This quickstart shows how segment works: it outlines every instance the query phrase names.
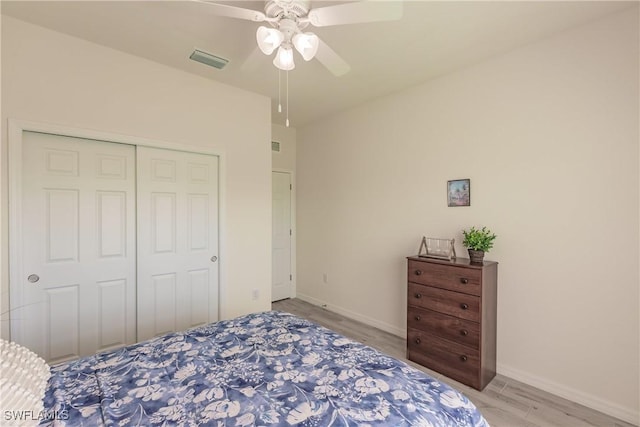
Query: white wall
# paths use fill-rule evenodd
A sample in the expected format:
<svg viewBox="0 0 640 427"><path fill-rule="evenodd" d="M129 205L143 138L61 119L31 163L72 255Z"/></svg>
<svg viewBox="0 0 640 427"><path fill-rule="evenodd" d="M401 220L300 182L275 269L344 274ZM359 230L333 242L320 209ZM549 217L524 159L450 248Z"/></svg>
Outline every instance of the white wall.
<svg viewBox="0 0 640 427"><path fill-rule="evenodd" d="M287 127L276 124L272 124L272 141L276 141L280 143L280 152L272 152L272 166L273 170L277 170L295 172L296 166L296 132L295 128Z"/></svg>
<svg viewBox="0 0 640 427"><path fill-rule="evenodd" d="M383 98L298 130L298 296L403 335L406 321L406 256L417 253L421 236L456 237L458 254L464 254L461 229L485 225L498 234L495 248L486 257L499 262L498 323L498 372L638 423L639 335L639 161L638 14L633 9L525 47L389 97ZM447 208L446 199L447 179L471 178L471 207Z"/></svg>
<svg viewBox="0 0 640 427"><path fill-rule="evenodd" d="M223 250L220 258L222 273L222 291L221 316L225 318L270 308L271 248L271 130L270 103L268 98L182 72L171 68L36 26L3 15L2 20L2 217L2 312L6 312L8 283L7 274L7 118L13 118L102 131L175 143L210 147L221 153L226 167L222 191L225 223L221 231ZM259 289L261 298L253 302L251 295L253 289ZM5 321L3 330L5 337L8 329Z"/></svg>

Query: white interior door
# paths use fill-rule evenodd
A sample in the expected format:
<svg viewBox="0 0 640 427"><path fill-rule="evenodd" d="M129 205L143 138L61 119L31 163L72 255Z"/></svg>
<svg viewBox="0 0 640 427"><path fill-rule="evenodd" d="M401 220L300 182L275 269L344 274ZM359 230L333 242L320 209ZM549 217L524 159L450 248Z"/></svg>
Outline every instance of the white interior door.
<svg viewBox="0 0 640 427"><path fill-rule="evenodd" d="M135 342L135 151L134 146L24 131L23 138L22 191L21 202L22 217L21 268L22 276L18 285L22 296L19 307L12 307L12 317L17 323L13 329L13 339L33 350L50 363L56 363Z"/></svg>
<svg viewBox="0 0 640 427"><path fill-rule="evenodd" d="M292 238L291 233L291 174L284 172L272 172L272 284L272 301L277 301L283 299L292 297L291 243Z"/></svg>
<svg viewBox="0 0 640 427"><path fill-rule="evenodd" d="M218 320L218 160L216 156L144 147L137 148L138 203L138 341L165 333L180 330Z"/></svg>

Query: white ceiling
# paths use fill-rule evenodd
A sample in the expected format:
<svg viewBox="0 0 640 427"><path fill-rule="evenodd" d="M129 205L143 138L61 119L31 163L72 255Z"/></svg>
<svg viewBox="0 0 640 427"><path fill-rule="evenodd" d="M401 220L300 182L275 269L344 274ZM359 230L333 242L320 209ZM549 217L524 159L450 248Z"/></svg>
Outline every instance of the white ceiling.
<svg viewBox="0 0 640 427"><path fill-rule="evenodd" d="M350 64L351 72L336 78L315 60L306 63L296 54L296 68L289 73L289 104L291 127L300 127L316 119L417 84L496 55L612 13L637 6L637 2L595 1L530 1L404 1L404 17L399 21L346 25L311 29ZM259 24L247 21L215 16L208 5L193 1L9 1L2 0L0 6L4 14L214 80L263 94L272 98L273 123L284 123L284 118L276 110L278 98L278 71L264 54L251 55L255 50L255 31ZM195 47L231 60L225 69L218 70L187 59ZM260 1L219 1L228 4L261 10L264 3ZM321 7L344 2L314 1L311 7Z"/></svg>

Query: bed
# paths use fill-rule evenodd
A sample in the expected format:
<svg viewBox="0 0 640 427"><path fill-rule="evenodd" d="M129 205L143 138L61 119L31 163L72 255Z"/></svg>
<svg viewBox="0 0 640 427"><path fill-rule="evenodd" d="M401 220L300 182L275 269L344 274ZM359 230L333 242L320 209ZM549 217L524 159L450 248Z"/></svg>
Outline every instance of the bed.
<svg viewBox="0 0 640 427"><path fill-rule="evenodd" d="M488 426L481 414L465 396L447 385L400 361L318 325L289 313L269 311L210 324L183 332L173 333L117 350L103 353L52 367L44 402L44 413L57 414L54 420L43 421L40 425L133 426L171 425L254 426L438 426Z"/></svg>

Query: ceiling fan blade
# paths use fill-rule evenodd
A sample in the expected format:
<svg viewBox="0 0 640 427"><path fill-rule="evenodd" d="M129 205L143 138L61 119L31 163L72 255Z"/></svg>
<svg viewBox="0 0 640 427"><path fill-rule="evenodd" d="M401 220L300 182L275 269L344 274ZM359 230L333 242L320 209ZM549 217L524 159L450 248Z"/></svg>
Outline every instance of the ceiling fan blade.
<svg viewBox="0 0 640 427"><path fill-rule="evenodd" d="M332 49L324 42L320 38L318 50L315 56L316 59L322 64L332 73L336 76L341 76L345 74L350 71L350 66Z"/></svg>
<svg viewBox="0 0 640 427"><path fill-rule="evenodd" d="M205 0L192 0L197 2L207 4L216 15L252 21L257 22L261 22L266 20L266 15L262 12L254 10L221 4Z"/></svg>
<svg viewBox="0 0 640 427"><path fill-rule="evenodd" d="M309 22L316 27L328 26L348 24L369 22L399 20L402 16L403 12L403 4L402 0L391 0L389 1L363 1L343 4L312 9L308 15Z"/></svg>

